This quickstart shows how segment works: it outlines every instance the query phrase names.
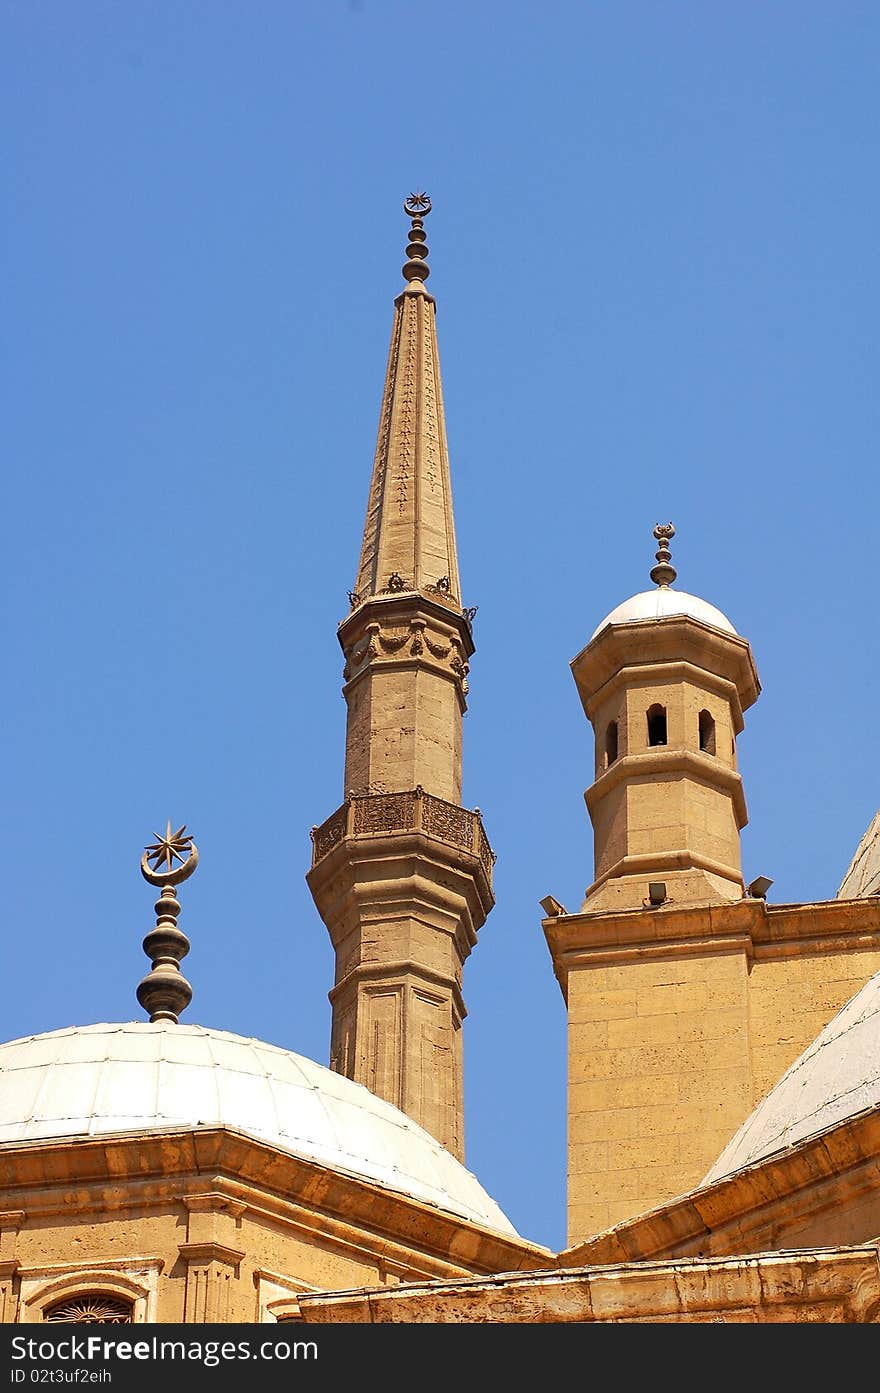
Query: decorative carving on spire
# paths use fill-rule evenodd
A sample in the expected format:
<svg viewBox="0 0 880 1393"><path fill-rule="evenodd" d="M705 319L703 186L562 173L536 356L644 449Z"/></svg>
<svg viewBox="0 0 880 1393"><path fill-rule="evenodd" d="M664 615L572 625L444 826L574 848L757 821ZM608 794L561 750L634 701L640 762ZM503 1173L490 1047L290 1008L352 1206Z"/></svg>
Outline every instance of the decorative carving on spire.
<svg viewBox="0 0 880 1393"><path fill-rule="evenodd" d="M676 578L678 572L671 564L671 554L669 543L675 534L675 526L670 522L666 524L657 524L653 530L653 535L659 545L655 554L657 563L650 571L650 579L660 587L669 587Z"/></svg>
<svg viewBox="0 0 880 1393"><path fill-rule="evenodd" d="M424 282L431 273L426 261L428 249L422 220L430 213L432 206L431 200L425 192L417 192L410 195L404 202L404 210L412 221L406 252L408 259L401 271L407 282L416 281Z"/></svg>
<svg viewBox="0 0 880 1393"><path fill-rule="evenodd" d="M143 940L143 950L151 960L151 970L138 985L137 998L152 1022L166 1020L177 1024L180 1014L192 1000L192 987L180 970L180 962L190 950L189 940L176 924L181 907L175 896L174 888L192 875L198 863L198 851L184 824L174 832L169 819L164 836L157 834L155 842L145 848L141 861L141 873L149 883L162 889L161 896L154 906L157 916L156 927Z"/></svg>
<svg viewBox="0 0 880 1393"><path fill-rule="evenodd" d="M434 301L424 285L428 272L424 219L431 210L431 200L425 192L415 192L402 205L411 223L403 274L406 284L394 301L395 309L359 566L350 597L352 611L377 596L388 594L389 576L403 577L406 592L429 594L456 609L462 602L456 549L451 486ZM439 576L444 584L435 590Z"/></svg>

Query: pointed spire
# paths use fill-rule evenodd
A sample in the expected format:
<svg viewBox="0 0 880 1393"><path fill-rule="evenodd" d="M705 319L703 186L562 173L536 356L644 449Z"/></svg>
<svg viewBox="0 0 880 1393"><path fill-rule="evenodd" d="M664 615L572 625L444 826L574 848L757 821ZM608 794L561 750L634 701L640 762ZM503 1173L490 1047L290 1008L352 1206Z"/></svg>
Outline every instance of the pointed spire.
<svg viewBox="0 0 880 1393"><path fill-rule="evenodd" d="M653 535L659 544L659 548L655 554L657 563L650 571L650 578L660 587L669 587L676 578L678 572L671 564L671 552L668 544L675 534L675 526L671 522L666 524L657 524L653 530Z"/></svg>
<svg viewBox="0 0 880 1393"><path fill-rule="evenodd" d="M180 970L180 961L189 952L190 942L176 924L181 907L175 896L174 887L192 875L198 863L198 852L192 837L186 834L186 825L173 832L169 819L165 835L157 835L155 842L146 848L141 859L141 873L149 883L163 890L154 907L157 915L157 926L143 939L143 947L152 964L150 972L139 983L136 994L140 1004L149 1014L150 1022L169 1021L175 1023L192 998L192 987Z"/></svg>
<svg viewBox="0 0 880 1393"><path fill-rule="evenodd" d="M449 463L437 341L434 299L423 286L429 274L424 219L431 210L431 199L421 191L408 197L403 206L411 221L406 262L402 271L407 285L396 301L378 435L359 569L351 599L353 607L371 597L397 591L423 591L456 609L461 606Z"/></svg>

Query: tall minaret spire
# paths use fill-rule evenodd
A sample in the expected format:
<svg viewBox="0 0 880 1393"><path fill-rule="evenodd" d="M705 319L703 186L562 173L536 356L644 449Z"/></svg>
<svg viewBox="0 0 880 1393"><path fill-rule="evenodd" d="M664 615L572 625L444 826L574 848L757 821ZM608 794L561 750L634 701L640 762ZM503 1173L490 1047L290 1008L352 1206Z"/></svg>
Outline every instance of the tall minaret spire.
<svg viewBox="0 0 880 1393"><path fill-rule="evenodd" d="M432 208L427 194L415 193L403 205L411 221L402 292L397 297L361 555L350 612L337 631L345 658L343 692L347 705L344 805L315 830L309 884L336 951L331 1066L405 1110L459 1157L463 1156L462 1045L462 966L492 905L492 855L478 812L462 808L462 735L474 610L462 609L433 297L424 288L429 273L424 219Z"/></svg>
<svg viewBox="0 0 880 1393"><path fill-rule="evenodd" d="M387 592L389 585L430 592L439 585L446 596L461 602L450 476L437 342L435 302L424 286L429 274L424 219L431 210L431 201L425 193L415 193L405 201L404 208L412 222L403 273L407 287L397 298L361 556L354 592L359 600Z"/></svg>

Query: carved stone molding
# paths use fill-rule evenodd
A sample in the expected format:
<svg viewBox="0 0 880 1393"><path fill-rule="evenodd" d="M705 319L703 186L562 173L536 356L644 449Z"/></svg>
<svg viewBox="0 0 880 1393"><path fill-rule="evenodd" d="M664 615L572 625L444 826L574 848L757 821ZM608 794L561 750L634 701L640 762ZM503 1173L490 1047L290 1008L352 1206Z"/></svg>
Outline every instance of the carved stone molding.
<svg viewBox="0 0 880 1393"><path fill-rule="evenodd" d="M391 625L384 627L375 622L371 623L364 634L346 650L342 679L347 682L364 670L373 660L379 659L384 663L396 659L405 661L427 654L442 666L446 665L458 681L463 694L467 693L468 662L463 657L458 636L429 629L425 618L413 618L407 626Z"/></svg>
<svg viewBox="0 0 880 1393"><path fill-rule="evenodd" d="M312 866L316 865L347 837L408 831L420 831L439 840L458 846L479 858L490 886L495 857L483 828L479 810L469 810L418 789L397 793L355 796L350 798L321 825L312 829Z"/></svg>

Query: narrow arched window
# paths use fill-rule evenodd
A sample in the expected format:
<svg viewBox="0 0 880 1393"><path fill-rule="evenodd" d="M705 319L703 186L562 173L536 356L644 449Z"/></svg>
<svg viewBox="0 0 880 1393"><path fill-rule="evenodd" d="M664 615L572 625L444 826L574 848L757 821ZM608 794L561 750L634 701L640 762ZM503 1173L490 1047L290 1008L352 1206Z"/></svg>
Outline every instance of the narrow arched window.
<svg viewBox="0 0 880 1393"><path fill-rule="evenodd" d="M667 745L667 716L665 707L659 704L655 704L650 707L647 713L648 746L654 746Z"/></svg>
<svg viewBox="0 0 880 1393"><path fill-rule="evenodd" d="M93 1292L64 1298L48 1308L44 1313L43 1320L48 1323L107 1323L112 1324L133 1323L132 1304L98 1292Z"/></svg>
<svg viewBox="0 0 880 1393"><path fill-rule="evenodd" d="M606 729L605 740L605 768L607 768L616 761L618 754L618 726L617 721L610 721Z"/></svg>
<svg viewBox="0 0 880 1393"><path fill-rule="evenodd" d="M708 710L702 709L699 714L699 747L701 751L714 755L716 754L716 734L714 718Z"/></svg>

